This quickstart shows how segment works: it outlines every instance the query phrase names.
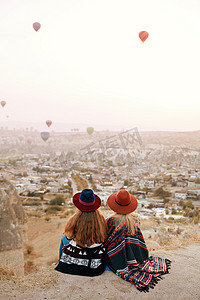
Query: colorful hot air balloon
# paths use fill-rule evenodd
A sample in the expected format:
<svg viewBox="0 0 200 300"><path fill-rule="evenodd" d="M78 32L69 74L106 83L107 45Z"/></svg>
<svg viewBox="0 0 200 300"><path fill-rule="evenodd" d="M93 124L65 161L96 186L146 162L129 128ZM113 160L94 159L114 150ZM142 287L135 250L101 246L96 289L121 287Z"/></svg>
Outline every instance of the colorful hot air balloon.
<svg viewBox="0 0 200 300"><path fill-rule="evenodd" d="M144 31L142 31L139 33L139 37L143 43L145 42L149 35L148 32Z"/></svg>
<svg viewBox="0 0 200 300"><path fill-rule="evenodd" d="M41 137L43 140L43 141L47 141L48 139L50 134L48 134L50 133L45 131L40 133Z"/></svg>
<svg viewBox="0 0 200 300"><path fill-rule="evenodd" d="M94 128L92 127L88 127L87 130L88 134L90 135L94 132Z"/></svg>
<svg viewBox="0 0 200 300"><path fill-rule="evenodd" d="M52 123L52 121L51 120L47 120L46 123L48 127L50 127Z"/></svg>
<svg viewBox="0 0 200 300"><path fill-rule="evenodd" d="M35 22L34 24L33 22L33 27L36 32L40 29L41 25L39 22Z"/></svg>
<svg viewBox="0 0 200 300"><path fill-rule="evenodd" d="M6 101L2 101L0 102L2 107L4 107L6 105Z"/></svg>

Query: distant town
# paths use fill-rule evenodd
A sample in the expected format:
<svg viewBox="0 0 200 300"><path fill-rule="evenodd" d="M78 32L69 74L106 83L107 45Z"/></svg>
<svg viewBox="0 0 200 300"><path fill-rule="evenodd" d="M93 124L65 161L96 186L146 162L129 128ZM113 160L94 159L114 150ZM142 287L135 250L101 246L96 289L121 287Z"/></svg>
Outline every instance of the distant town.
<svg viewBox="0 0 200 300"><path fill-rule="evenodd" d="M50 214L56 213L56 207L60 205L67 209L72 206L72 195L84 188L91 188L102 198L102 207L106 207L106 200L110 194L125 188L138 199L138 211L142 219L154 216L159 218L186 219L195 224L200 223L200 132L141 132L135 127L129 130L118 132L103 131L90 134L74 131L63 133L50 132L49 139L45 141L41 139L40 133L32 129L20 130L9 130L1 127L0 134L0 183L9 182L16 188L23 205L34 211L39 212L43 206Z"/></svg>

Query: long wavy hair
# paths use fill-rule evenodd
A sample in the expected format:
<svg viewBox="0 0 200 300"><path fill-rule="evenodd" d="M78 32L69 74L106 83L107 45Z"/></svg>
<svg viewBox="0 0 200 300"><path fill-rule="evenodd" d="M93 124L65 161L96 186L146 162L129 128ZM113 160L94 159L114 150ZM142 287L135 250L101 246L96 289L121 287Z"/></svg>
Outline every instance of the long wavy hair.
<svg viewBox="0 0 200 300"><path fill-rule="evenodd" d="M105 241L107 237L107 224L106 220L104 216L98 209L92 212L83 212L77 209L77 210L74 215L70 217L70 218L66 224L64 234L68 239L74 239L79 246L84 247L88 246L88 247L95 243L100 243Z"/></svg>
<svg viewBox="0 0 200 300"><path fill-rule="evenodd" d="M115 227L116 227L122 224L126 223L129 229L131 234L134 235L135 233L135 231L140 224L140 221L138 215L136 213L124 214L120 214L114 213L111 217L115 219L116 220Z"/></svg>

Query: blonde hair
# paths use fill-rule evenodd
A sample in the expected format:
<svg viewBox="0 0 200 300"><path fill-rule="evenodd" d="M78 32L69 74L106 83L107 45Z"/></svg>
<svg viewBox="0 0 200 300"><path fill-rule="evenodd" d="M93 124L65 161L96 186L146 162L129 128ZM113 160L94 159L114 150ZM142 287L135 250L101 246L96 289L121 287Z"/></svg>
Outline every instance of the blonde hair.
<svg viewBox="0 0 200 300"><path fill-rule="evenodd" d="M116 220L115 227L116 227L124 223L126 223L127 224L130 231L133 236L135 233L135 231L139 225L140 222L139 219L138 215L136 213L124 214L120 214L116 213L110 216Z"/></svg>
<svg viewBox="0 0 200 300"><path fill-rule="evenodd" d="M105 241L107 237L107 223L105 218L101 212L98 209L92 212L83 212L79 210L77 210L73 216L71 216L67 223L66 223L64 235L70 239L74 239L79 246L84 247L88 246L88 247L95 243L100 243Z"/></svg>

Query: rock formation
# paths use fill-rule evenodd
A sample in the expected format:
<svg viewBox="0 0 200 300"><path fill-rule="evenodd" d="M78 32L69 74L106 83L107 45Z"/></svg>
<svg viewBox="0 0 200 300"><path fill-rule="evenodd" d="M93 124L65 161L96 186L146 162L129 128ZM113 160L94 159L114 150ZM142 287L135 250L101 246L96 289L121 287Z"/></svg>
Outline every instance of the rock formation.
<svg viewBox="0 0 200 300"><path fill-rule="evenodd" d="M13 185L6 181L1 180L0 185L0 266L11 270L17 275L24 275L24 263L23 244L27 242L27 232L26 225L27 219L20 200L16 190Z"/></svg>

